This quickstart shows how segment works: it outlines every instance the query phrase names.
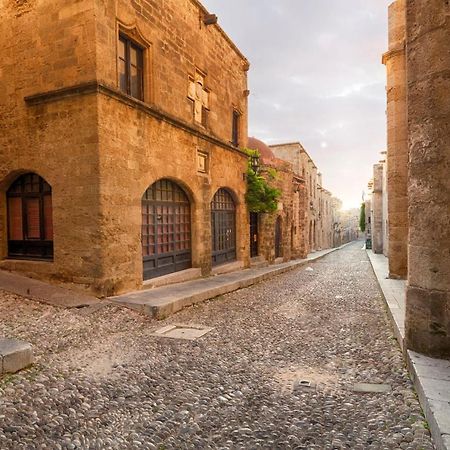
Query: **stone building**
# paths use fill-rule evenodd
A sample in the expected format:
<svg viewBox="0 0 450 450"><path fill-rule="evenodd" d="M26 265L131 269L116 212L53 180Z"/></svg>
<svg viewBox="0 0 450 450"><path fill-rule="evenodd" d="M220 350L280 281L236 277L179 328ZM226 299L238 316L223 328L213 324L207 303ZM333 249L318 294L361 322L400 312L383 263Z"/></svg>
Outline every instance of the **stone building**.
<svg viewBox="0 0 450 450"><path fill-rule="evenodd" d="M238 260L243 267L249 264L248 214L244 199L247 157L240 147L245 147L247 139L247 72L250 64L197 0L167 0L163 2L114 0L69 2L65 0L0 1L0 123L0 268L20 272L37 278L77 285L103 296L140 288L146 280L188 269L207 276L216 265Z"/></svg>
<svg viewBox="0 0 450 450"><path fill-rule="evenodd" d="M312 159L301 144L297 142L292 143L271 145L270 148L273 152L275 156L292 164L293 169L296 174L304 179L307 193L306 226L306 241L308 245L307 253L323 249L330 248L333 246L333 233L331 193L322 187L322 176L318 171L317 167Z"/></svg>
<svg viewBox="0 0 450 450"><path fill-rule="evenodd" d="M389 265L390 277L407 277L405 331L407 348L433 356L450 358L450 175L450 111L449 107L450 77L450 4L446 1L417 0L413 1L397 0L389 8L389 51L382 57L387 69L388 132L387 175L389 230Z"/></svg>
<svg viewBox="0 0 450 450"><path fill-rule="evenodd" d="M291 164L281 159L276 158L271 149L263 142L255 138L248 138L248 148L259 152L259 172L269 180L270 184L281 192L277 211L273 213L250 213L250 220L251 258L260 257L270 263L277 261L287 261L298 258L303 258L307 257L306 236L306 209L307 205L306 190L304 179L294 172Z"/></svg>
<svg viewBox="0 0 450 450"><path fill-rule="evenodd" d="M372 249L374 253L388 255L389 240L388 235L388 205L387 182L387 165L386 160L381 160L373 166L373 180L371 183L371 199L370 203L371 227ZM382 152L383 156L386 152Z"/></svg>
<svg viewBox="0 0 450 450"><path fill-rule="evenodd" d="M387 70L387 133L387 189L389 193L389 204L388 208L389 224L389 243L388 247L389 261L389 275L394 278L406 278L407 274L408 207L407 189L408 177L408 147L406 65L406 19L405 10L406 0L398 0L389 6L389 48L382 58Z"/></svg>

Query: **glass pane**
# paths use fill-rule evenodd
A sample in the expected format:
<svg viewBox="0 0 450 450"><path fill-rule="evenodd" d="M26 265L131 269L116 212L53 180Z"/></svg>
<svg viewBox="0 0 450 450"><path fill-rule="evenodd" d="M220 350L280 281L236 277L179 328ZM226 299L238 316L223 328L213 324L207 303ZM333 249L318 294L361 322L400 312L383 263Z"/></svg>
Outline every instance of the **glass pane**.
<svg viewBox="0 0 450 450"><path fill-rule="evenodd" d="M29 198L25 200L26 208L26 214L27 222L26 239L40 239L40 202L38 198Z"/></svg>
<svg viewBox="0 0 450 450"><path fill-rule="evenodd" d="M118 67L119 73L119 84L120 90L126 93L127 91L126 69L126 67L125 60L119 59L119 69Z"/></svg>
<svg viewBox="0 0 450 450"><path fill-rule="evenodd" d="M22 198L8 198L8 212L9 240L23 240L23 235L22 212Z"/></svg>
<svg viewBox="0 0 450 450"><path fill-rule="evenodd" d="M126 49L126 45L124 40L122 38L119 40L119 44L118 55L120 59L121 57L124 61L125 59Z"/></svg>
<svg viewBox="0 0 450 450"><path fill-rule="evenodd" d="M52 208L52 198L49 194L44 197L44 216L45 236L45 240L53 240L53 231Z"/></svg>
<svg viewBox="0 0 450 450"><path fill-rule="evenodd" d="M135 67L131 66L131 96L135 97L136 98L141 99L141 78L140 71Z"/></svg>
<svg viewBox="0 0 450 450"><path fill-rule="evenodd" d="M130 51L130 55L131 65L135 66L136 68L138 65L138 52L140 51L135 48L137 47L131 46Z"/></svg>

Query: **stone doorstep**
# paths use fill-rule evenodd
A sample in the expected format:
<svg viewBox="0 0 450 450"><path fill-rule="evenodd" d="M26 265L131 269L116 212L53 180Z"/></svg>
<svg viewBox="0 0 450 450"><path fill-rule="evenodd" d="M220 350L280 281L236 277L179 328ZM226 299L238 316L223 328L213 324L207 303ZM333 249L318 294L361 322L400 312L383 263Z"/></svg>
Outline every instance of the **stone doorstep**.
<svg viewBox="0 0 450 450"><path fill-rule="evenodd" d="M147 315L158 320L163 320L186 307L247 287L317 260L350 244L344 244L343 246L325 251L317 252L306 259L292 261L263 268L244 269L205 278L165 286L145 291L139 291L109 298L108 300ZM239 261L237 264L233 267L239 267Z"/></svg>
<svg viewBox="0 0 450 450"><path fill-rule="evenodd" d="M405 333L404 322L404 308L406 291L397 287L392 290L392 284L386 282L384 278L387 271L388 259L379 257L368 250L367 252L382 292L387 308L388 315L392 323L394 332L400 347L404 353L410 375L415 387L422 408L429 425L433 440L437 450L450 450L450 361L431 358L405 349L404 342ZM406 288L406 283L401 280L390 280L400 287L402 282Z"/></svg>
<svg viewBox="0 0 450 450"><path fill-rule="evenodd" d="M142 290L151 289L155 288L184 282L189 281L196 279L201 278L202 274L200 268L191 268L179 272L173 273L155 278L144 281L142 288Z"/></svg>
<svg viewBox="0 0 450 450"><path fill-rule="evenodd" d="M214 266L211 271L211 276L215 276L223 274L230 273L243 269L244 265L245 264L241 261L232 261L234 262L218 265L219 266Z"/></svg>
<svg viewBox="0 0 450 450"><path fill-rule="evenodd" d="M15 373L29 366L33 363L33 353L31 344L21 341L12 339L0 338L0 375L11 373Z"/></svg>

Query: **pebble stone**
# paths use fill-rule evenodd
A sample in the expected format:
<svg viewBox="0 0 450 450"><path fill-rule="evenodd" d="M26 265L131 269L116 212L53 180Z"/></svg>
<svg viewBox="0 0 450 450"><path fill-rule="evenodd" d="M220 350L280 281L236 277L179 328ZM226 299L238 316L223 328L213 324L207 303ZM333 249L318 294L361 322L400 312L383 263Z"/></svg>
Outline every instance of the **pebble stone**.
<svg viewBox="0 0 450 450"><path fill-rule="evenodd" d="M313 264L312 270L298 269L259 284L186 309L165 321L159 322L111 304L71 310L55 308L0 291L0 335L12 336L32 343L36 353L36 364L26 371L0 379L0 449L302 449L387 449L430 450L434 447L400 352L391 330L376 281L360 241L329 255ZM183 341L152 336L156 329L175 323L204 325L215 329L196 341ZM380 393L358 393L351 388L357 383L389 383L392 391ZM311 381L310 388L298 384L302 380Z"/></svg>

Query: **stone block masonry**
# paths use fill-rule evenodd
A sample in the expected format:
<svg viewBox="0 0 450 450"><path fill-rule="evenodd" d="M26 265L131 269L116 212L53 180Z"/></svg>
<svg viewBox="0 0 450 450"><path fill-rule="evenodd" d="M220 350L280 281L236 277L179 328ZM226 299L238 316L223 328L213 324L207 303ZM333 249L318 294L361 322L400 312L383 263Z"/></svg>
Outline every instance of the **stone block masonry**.
<svg viewBox="0 0 450 450"><path fill-rule="evenodd" d="M450 178L449 174L450 160L450 104L449 100L450 84L450 6L448 1L438 0L415 0L406 2L407 56L407 68L408 82L407 89L409 152L408 194L409 198L409 235L408 280L406 306L406 341L408 349L436 357L450 357Z"/></svg>
<svg viewBox="0 0 450 450"><path fill-rule="evenodd" d="M173 271L183 270L179 255L168 254L171 246L189 245L186 264L206 275L211 273L214 240L210 203L216 192L224 188L234 200L235 223L230 227L235 238L230 256L245 266L249 265L248 213L244 198L247 155L239 148L247 145L247 72L250 64L218 25L206 26L200 18L208 12L196 0L169 0L162 2L113 0L91 1L42 0L25 2L0 2L0 114L2 118L0 140L0 268L21 273L41 280L69 284L101 297L142 288L144 276L143 258L159 253L161 266L173 257ZM10 250L10 231L13 220L6 211L11 185L22 176L30 173L38 175L51 187L51 237L52 258L41 259L35 255L17 258ZM161 180L176 184L189 200L186 230L169 231L171 224L163 223L162 210L147 212L157 223L147 227L148 255L144 253L143 211L142 200L145 192ZM125 64L120 49L124 38L135 49L139 49L141 96L131 91L131 56ZM204 100L200 105L196 94Z"/></svg>
<svg viewBox="0 0 450 450"><path fill-rule="evenodd" d="M408 207L407 189L408 161L408 132L407 128L406 47L406 25L405 0L398 0L389 7L389 50L382 56L387 72L387 116L388 120L387 139L388 150L387 155L387 186L389 194L388 211L389 216L388 227L389 241L388 245L389 265L389 275L394 278L406 278L407 274Z"/></svg>

